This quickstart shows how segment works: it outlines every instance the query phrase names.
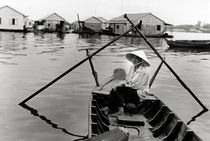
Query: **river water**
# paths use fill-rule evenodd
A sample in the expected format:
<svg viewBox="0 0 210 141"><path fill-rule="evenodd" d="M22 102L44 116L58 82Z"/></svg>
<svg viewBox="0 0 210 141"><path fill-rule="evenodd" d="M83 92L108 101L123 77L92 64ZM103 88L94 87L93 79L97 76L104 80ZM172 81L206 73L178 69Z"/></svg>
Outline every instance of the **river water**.
<svg viewBox="0 0 210 141"><path fill-rule="evenodd" d="M35 97L27 102L28 110L18 105L23 100L60 75L82 59L86 57L85 49L88 49L90 53L95 51L113 39L115 37L109 36L96 36L82 37L75 34L67 34L62 36L55 34L38 34L30 33L26 34L9 32L0 32L0 123L0 141L67 141L77 139L72 134L87 136L88 108L88 102L91 91L95 87L95 83L91 73L89 62L86 62L58 81ZM186 84L208 109L210 109L210 51L186 50L170 50L163 39L157 39L149 38L149 40L168 63ZM185 122L190 121L193 116L200 112L202 108L182 86L168 69L163 65L151 88L150 92L156 95L167 105ZM92 58L92 60L99 77L99 82L101 82L112 74L114 68L122 67L127 70L129 63L124 56L127 52L142 49L145 51L151 64L151 76L161 61L158 58L142 39L136 38L123 37L101 52L96 56ZM210 137L210 113L208 112L200 116L194 121L189 124L189 127L199 135L203 140L207 141ZM210 34L192 33L174 33L174 39L210 39Z"/></svg>

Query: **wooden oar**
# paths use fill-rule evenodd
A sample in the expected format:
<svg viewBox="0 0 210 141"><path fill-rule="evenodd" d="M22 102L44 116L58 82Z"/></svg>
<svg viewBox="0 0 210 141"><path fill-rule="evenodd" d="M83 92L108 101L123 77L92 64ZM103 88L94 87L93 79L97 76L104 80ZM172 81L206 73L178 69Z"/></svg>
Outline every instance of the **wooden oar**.
<svg viewBox="0 0 210 141"><path fill-rule="evenodd" d="M162 60L155 72L150 80L149 85L149 89L151 87L160 69L163 63L163 62Z"/></svg>
<svg viewBox="0 0 210 141"><path fill-rule="evenodd" d="M34 97L47 88L53 84L66 75L72 71L85 62L91 58L104 49L119 39L131 31L136 27L139 25L135 25L137 26L134 26L122 34L111 41L96 51L76 64L67 70L59 76L57 77L53 80L44 86L33 94L26 98L26 99L19 103L19 105L23 104L30 100L30 99Z"/></svg>
<svg viewBox="0 0 210 141"><path fill-rule="evenodd" d="M133 28L135 26L136 31L140 34L145 41L155 53L163 62L172 73L181 84L192 96L200 105L205 111L209 111L208 110L205 106L196 96L190 89L181 79L176 73L168 64L164 59L158 52L151 44L147 39L143 33L137 28L138 27L134 25L132 21L128 18L126 14L125 13L124 18L125 18L129 21ZM141 20L140 22L142 22Z"/></svg>
<svg viewBox="0 0 210 141"><path fill-rule="evenodd" d="M95 71L94 66L92 62L91 58L89 58L89 62L91 67L91 70L95 80L96 86L97 86L101 85L99 84L97 72ZM86 51L87 56L89 56L89 52L87 48Z"/></svg>

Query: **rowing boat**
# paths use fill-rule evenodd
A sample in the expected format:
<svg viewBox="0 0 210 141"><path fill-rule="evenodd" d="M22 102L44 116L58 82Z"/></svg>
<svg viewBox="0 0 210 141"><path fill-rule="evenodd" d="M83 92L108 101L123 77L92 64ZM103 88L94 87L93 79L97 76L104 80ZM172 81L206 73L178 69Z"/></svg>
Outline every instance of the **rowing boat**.
<svg viewBox="0 0 210 141"><path fill-rule="evenodd" d="M87 57L80 61L57 77L19 103L19 105L28 110L33 114L36 116L44 117L38 114L36 110L27 105L26 103L69 73L88 60L89 60L92 72L97 86L92 92L90 99L89 107L88 130L88 136L84 136L73 134L69 132L65 129L59 127L58 129L62 129L62 131L76 137L83 137L76 140L97 141L128 141L126 140L135 141L139 140L142 141L158 141L162 140L169 141L203 141L193 131L189 129L185 123L160 100L160 99L153 95L150 95L150 97L146 97L136 108L134 114L130 108L130 110L125 107L125 111L124 115L119 116L107 115L102 113L100 109L105 107L109 97L109 93L113 86L115 86L120 80L114 75L99 86L97 74L92 63L91 58L104 49L119 39L127 34L134 29L141 35L144 40L154 52L161 60L161 62L150 81L150 87L153 82L163 63L167 67L181 84L201 106L203 110L193 117L191 121L195 120L195 118L208 111L206 107L187 86L175 72L168 64L165 60L151 44L146 38L144 34L138 29L141 27L142 21L138 22L140 23L135 26L125 13L124 17L129 21L132 26L131 28L105 45L90 55L89 55L87 49ZM47 123L52 124L52 122L47 119ZM37 113L33 113L34 111ZM55 126L53 123L53 127Z"/></svg>
<svg viewBox="0 0 210 141"><path fill-rule="evenodd" d="M115 141L122 140L127 141L125 140L134 141L162 141L160 140L169 141L202 141L202 139L193 131L172 111L157 97L153 95L154 96L149 96L145 98L137 108L137 112L133 114L125 110L124 115L117 116L107 115L100 111L101 108L105 107L108 100L109 92L112 88L112 86L121 81L116 79L112 77L106 81L101 85L96 87L92 92L90 97L89 110L89 130L88 135L89 141L104 140ZM127 132L123 132L119 130L119 126L121 128L125 128Z"/></svg>
<svg viewBox="0 0 210 141"><path fill-rule="evenodd" d="M168 47L175 48L182 48L197 49L210 49L210 40L169 40L165 39L167 44L170 46Z"/></svg>

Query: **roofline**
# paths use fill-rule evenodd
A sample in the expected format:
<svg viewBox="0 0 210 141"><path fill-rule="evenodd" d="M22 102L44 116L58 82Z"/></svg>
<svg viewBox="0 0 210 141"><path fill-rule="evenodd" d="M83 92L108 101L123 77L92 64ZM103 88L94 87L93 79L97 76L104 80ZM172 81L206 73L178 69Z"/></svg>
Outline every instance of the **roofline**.
<svg viewBox="0 0 210 141"><path fill-rule="evenodd" d="M133 20L136 21L134 20L139 20L139 19L144 17L150 14L151 13L143 13L145 14L140 17L136 19ZM138 14L138 13L137 12L137 14Z"/></svg>
<svg viewBox="0 0 210 141"><path fill-rule="evenodd" d="M156 18L163 22L164 23L166 22L156 16L150 12L148 13L144 13L146 14L134 20L137 20L146 16L151 15Z"/></svg>
<svg viewBox="0 0 210 141"><path fill-rule="evenodd" d="M93 16L85 20L84 21L84 22L88 20L89 19L93 18L97 20L101 23L104 23L96 17L94 16Z"/></svg>
<svg viewBox="0 0 210 141"><path fill-rule="evenodd" d="M173 26L173 24L165 23L164 24L164 25L169 26Z"/></svg>
<svg viewBox="0 0 210 141"><path fill-rule="evenodd" d="M29 17L20 12L11 7L7 5L4 6L0 7L0 9L2 9L6 7L7 7L20 14L24 16L25 17Z"/></svg>
<svg viewBox="0 0 210 141"><path fill-rule="evenodd" d="M135 19L131 21L137 20L149 14L150 13L129 13L131 14L128 13L127 15L136 14L144 14L144 15L136 19ZM129 22L125 19L122 20L115 20L117 21L126 21L122 23L126 23ZM115 18L113 18L111 19L110 18L109 22L112 21L116 21L114 20L111 20ZM118 17L126 15L124 13L123 15L121 15ZM117 16L116 18L118 18Z"/></svg>
<svg viewBox="0 0 210 141"><path fill-rule="evenodd" d="M134 21L140 19L148 15L151 15L163 22L165 25L173 25L165 22L165 21L162 20L163 20L157 17L158 17L151 13L150 11L149 13L145 13L144 15L138 18L131 21ZM110 22L110 21L112 21L112 19L111 20L109 20L109 23L128 23L126 20L116 20L116 21L122 21L122 22L114 22L115 20L113 22ZM138 14L138 13L133 13L133 14ZM132 13L131 13L132 14ZM139 13L140 14L140 13ZM128 15L129 15L129 14ZM122 15L121 15L122 16Z"/></svg>
<svg viewBox="0 0 210 141"><path fill-rule="evenodd" d="M158 17L151 13L148 14L150 14L158 19L164 23L166 22L164 21Z"/></svg>
<svg viewBox="0 0 210 141"><path fill-rule="evenodd" d="M129 23L127 22L129 21L121 20L113 21L112 23L111 19L109 22L108 20L108 23L119 24Z"/></svg>
<svg viewBox="0 0 210 141"><path fill-rule="evenodd" d="M55 14L59 17L63 19L65 22L66 20L66 19L54 12L55 13L50 14L47 16L38 20L38 21L43 20L44 20L49 17L53 15L54 14Z"/></svg>
<svg viewBox="0 0 210 141"><path fill-rule="evenodd" d="M102 23L107 23L108 21L108 20L102 17L94 17L96 18ZM104 22L102 21L98 18L101 18L107 21Z"/></svg>

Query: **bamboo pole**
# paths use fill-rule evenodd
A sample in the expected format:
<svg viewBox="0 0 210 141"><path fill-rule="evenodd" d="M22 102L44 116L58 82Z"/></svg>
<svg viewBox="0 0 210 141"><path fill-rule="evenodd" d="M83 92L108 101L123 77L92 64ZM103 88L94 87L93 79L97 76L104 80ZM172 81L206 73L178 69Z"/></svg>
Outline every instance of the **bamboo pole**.
<svg viewBox="0 0 210 141"><path fill-rule="evenodd" d="M191 95L200 105L204 110L204 111L208 111L208 110L205 106L196 96L191 90L182 80L176 73L168 64L164 59L158 52L151 44L147 39L143 33L136 27L135 27L136 31L140 34L145 41L155 53L163 62L166 66L172 73L181 84ZM125 13L124 18L125 18L129 21L133 28L135 26L129 18L128 18L126 14Z"/></svg>
<svg viewBox="0 0 210 141"><path fill-rule="evenodd" d="M37 95L41 92L46 89L53 84L66 75L72 71L85 62L107 47L108 46L110 45L125 35L131 31L136 27L139 25L137 23L137 25L132 27L128 30L111 41L105 45L103 46L99 49L79 62L67 70L59 76L57 77L53 80L41 88L33 94L26 98L26 99L19 103L19 105L21 105L25 103Z"/></svg>
<svg viewBox="0 0 210 141"><path fill-rule="evenodd" d="M96 86L99 86L98 76L96 70L95 72L94 66L91 59L93 57L89 58L89 62L91 67L92 75L93 75L95 80ZM87 48L86 51L87 56L89 56L89 52Z"/></svg>
<svg viewBox="0 0 210 141"><path fill-rule="evenodd" d="M158 73L162 66L163 62L162 60L155 72L150 80L149 85L149 89L151 87Z"/></svg>

